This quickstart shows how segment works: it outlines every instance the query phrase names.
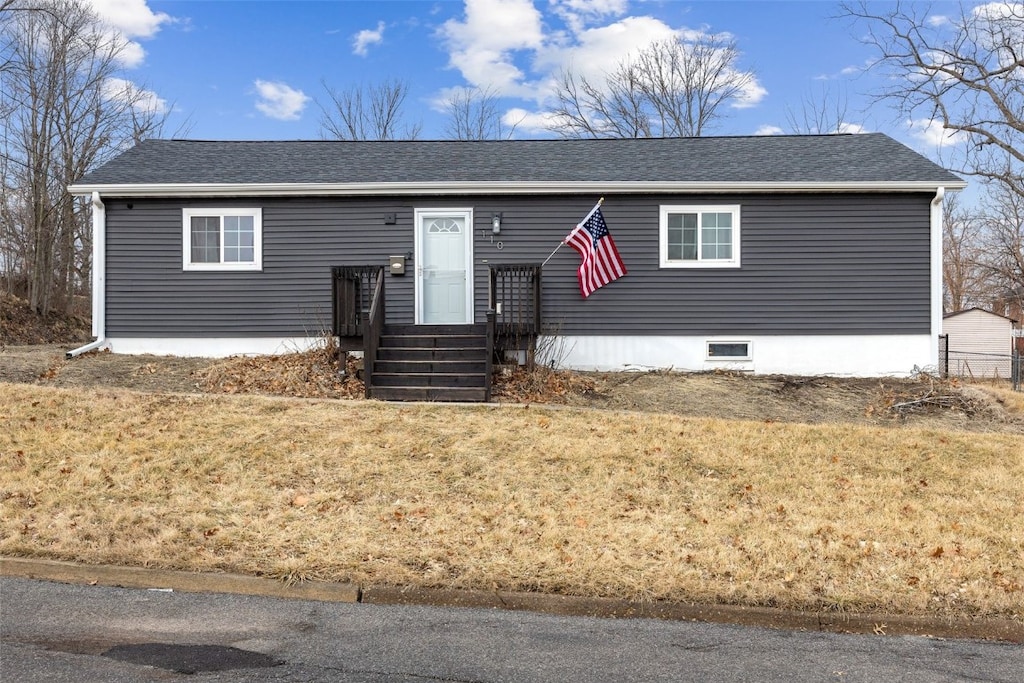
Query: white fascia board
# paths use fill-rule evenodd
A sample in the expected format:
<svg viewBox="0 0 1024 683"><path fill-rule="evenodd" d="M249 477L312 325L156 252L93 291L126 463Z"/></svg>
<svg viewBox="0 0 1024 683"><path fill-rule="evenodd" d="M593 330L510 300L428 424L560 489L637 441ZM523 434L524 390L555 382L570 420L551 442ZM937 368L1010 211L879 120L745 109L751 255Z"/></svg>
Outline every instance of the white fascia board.
<svg viewBox="0 0 1024 683"><path fill-rule="evenodd" d="M587 182L514 183L504 182L428 183L395 182L391 183L268 183L234 184L118 184L72 185L68 189L72 195L90 195L96 192L108 197L195 197L232 196L341 196L518 194L529 195L579 193L644 193L661 192L670 193L691 192L695 193L786 192L935 192L939 186L951 190L966 188L966 183L913 182L749 182L723 183L683 182L615 182L609 183Z"/></svg>

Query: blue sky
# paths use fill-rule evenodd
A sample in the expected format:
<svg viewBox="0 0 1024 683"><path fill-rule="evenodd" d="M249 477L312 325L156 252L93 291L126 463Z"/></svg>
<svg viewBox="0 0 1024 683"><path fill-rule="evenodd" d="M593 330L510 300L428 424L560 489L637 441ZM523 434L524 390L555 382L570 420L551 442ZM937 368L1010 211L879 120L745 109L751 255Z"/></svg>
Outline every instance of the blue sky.
<svg viewBox="0 0 1024 683"><path fill-rule="evenodd" d="M170 111L165 136L185 130L188 137L208 139L319 139L320 102L326 102L324 83L337 90L399 78L410 85L407 118L422 123L421 139L444 138L444 118L437 105L448 89L479 85L497 91L507 123L516 122L515 137L545 137L538 124L550 104L551 81L567 66L591 76L609 68L638 47L654 39L696 31L731 34L742 54L740 68L754 72L756 80L739 107L730 107L713 133L727 135L768 134L787 130L787 112L799 114L806 99L821 100L823 92L846 99L845 131L882 131L935 158L939 139L931 122L900 119L886 105L873 102L871 95L881 84L879 76L865 69L874 53L857 39L857 27L840 18L837 3L821 1L537 0L218 1L92 0L96 10L133 42L125 60L125 78L150 93L152 106ZM955 7L937 2L934 12L952 11Z"/></svg>

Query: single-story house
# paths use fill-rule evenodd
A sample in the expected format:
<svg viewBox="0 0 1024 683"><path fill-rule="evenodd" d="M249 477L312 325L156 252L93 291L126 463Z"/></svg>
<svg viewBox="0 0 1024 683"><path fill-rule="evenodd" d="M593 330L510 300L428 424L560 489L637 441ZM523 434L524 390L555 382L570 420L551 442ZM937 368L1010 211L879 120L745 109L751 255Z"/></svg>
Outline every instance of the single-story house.
<svg viewBox="0 0 1024 683"><path fill-rule="evenodd" d="M285 352L313 345L324 331L357 335L368 312L363 304L348 312L338 299L355 296L346 283L362 284L360 302L377 285L372 271L384 273L383 325L482 325L493 308L499 326L527 307L549 361L577 369L671 368L692 371L726 368L753 372L866 376L903 375L937 364L941 321L941 213L944 192L965 187L964 181L884 134L851 135L488 141L144 141L78 180L69 190L90 197L94 208L94 344L116 352L211 356ZM602 197L602 212L628 273L583 299L577 282L578 253L558 245ZM527 298L508 293L526 282Z"/></svg>
<svg viewBox="0 0 1024 683"><path fill-rule="evenodd" d="M972 308L943 315L943 332L946 337L946 344L948 363L947 371L950 376L979 379L1007 379L1011 377L1012 357L1014 350L1014 330L1017 320L979 308Z"/></svg>

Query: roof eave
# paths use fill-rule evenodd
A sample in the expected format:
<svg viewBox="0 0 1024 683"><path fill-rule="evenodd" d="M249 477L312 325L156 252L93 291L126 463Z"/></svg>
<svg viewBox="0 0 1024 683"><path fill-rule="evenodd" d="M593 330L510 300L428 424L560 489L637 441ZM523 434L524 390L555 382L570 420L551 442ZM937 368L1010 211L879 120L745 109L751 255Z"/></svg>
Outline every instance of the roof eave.
<svg viewBox="0 0 1024 683"><path fill-rule="evenodd" d="M69 193L76 195L90 195L97 192L107 196L132 197L213 197L236 196L312 196L449 195L511 194L518 195L581 193L620 193L625 194L699 192L705 193L830 192L911 192L934 191L941 186L949 190L959 190L968 186L964 181L946 182L935 181L863 182L620 182L601 183L589 182L526 182L520 183L498 182L436 183L391 182L381 183L259 183L85 184L69 185Z"/></svg>

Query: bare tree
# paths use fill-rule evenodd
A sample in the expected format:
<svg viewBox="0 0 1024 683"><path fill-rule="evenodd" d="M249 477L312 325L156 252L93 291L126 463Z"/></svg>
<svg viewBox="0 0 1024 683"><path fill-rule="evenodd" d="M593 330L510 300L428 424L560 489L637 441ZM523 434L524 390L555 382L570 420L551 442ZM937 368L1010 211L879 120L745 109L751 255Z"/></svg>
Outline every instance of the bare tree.
<svg viewBox="0 0 1024 683"><path fill-rule="evenodd" d="M550 129L565 138L632 138L653 137L653 124L655 114L650 104L646 99L638 79L638 70L630 62L623 62L615 71L605 76L602 82L594 83L584 77L578 77L570 71L563 71L556 92L558 103L551 119Z"/></svg>
<svg viewBox="0 0 1024 683"><path fill-rule="evenodd" d="M446 138L457 140L472 140L505 139L514 132L515 126L507 128L502 121L498 105L498 95L492 88L460 88L451 92L445 102L447 118L445 129Z"/></svg>
<svg viewBox="0 0 1024 683"><path fill-rule="evenodd" d="M962 206L958 194L951 194L946 197L943 207L943 310L948 313L988 304L990 298L986 284L986 270L982 262L985 254L983 245L984 223L982 217Z"/></svg>
<svg viewBox="0 0 1024 683"><path fill-rule="evenodd" d="M366 86L353 86L343 91L335 90L322 82L330 100L327 104L316 101L321 110L321 134L326 139L353 140L380 140L417 139L422 124L406 124L403 109L409 91L408 84L396 78L374 85Z"/></svg>
<svg viewBox="0 0 1024 683"><path fill-rule="evenodd" d="M957 170L991 183L997 183L1024 198L1024 4L1017 2L988 3L974 7L961 6L956 17L932 17L930 5L918 3L884 4L861 2L843 4L843 13L867 28L865 41L876 48L879 56L874 68L885 71L890 85L879 95L893 103L901 114L911 117L922 115L941 124L949 133L963 138L966 150Z"/></svg>
<svg viewBox="0 0 1024 683"><path fill-rule="evenodd" d="M954 148L962 150L952 161L959 172L979 178L988 190L981 236L982 254L977 258L985 287L995 289L1001 299L1024 296L1024 255L1021 236L1024 199L1024 4L1017 2L986 3L970 7L961 5L953 16L933 16L931 6L916 3L876 4L860 2L843 4L843 13L867 29L865 41L879 53L874 68L885 72L889 86L878 95L894 104L899 114L912 119L919 116L938 123L960 143ZM987 291L974 292L975 298L990 295Z"/></svg>
<svg viewBox="0 0 1024 683"><path fill-rule="evenodd" d="M1008 306L1016 310L1024 310L1024 197L1014 191L1006 183L994 186L984 217L984 232L982 238L982 255L979 260L982 273L992 288L989 298L997 312L1004 313Z"/></svg>
<svg viewBox="0 0 1024 683"><path fill-rule="evenodd" d="M635 58L624 60L614 70L595 81L568 71L563 73L555 93L558 102L550 129L564 137L581 138L676 136L701 136L726 115L726 106L740 101L755 80L754 73L737 68L740 54L734 40L725 36L702 34L692 40L683 38L653 43L641 50Z"/></svg>
<svg viewBox="0 0 1024 683"><path fill-rule="evenodd" d="M792 134L803 135L819 135L848 132L848 105L845 92L836 92L827 85L822 85L816 93L809 92L802 98L800 112L796 111L787 106L787 131Z"/></svg>
<svg viewBox="0 0 1024 683"><path fill-rule="evenodd" d="M6 11L0 23L5 67L0 73L5 115L0 121L3 194L0 205L6 227L0 237L0 255L9 289L15 280L22 280L31 306L45 316L56 304L71 310L73 290L89 278L91 243L87 206L69 195L66 188L90 169L151 129L162 112L139 113L146 93L137 87L120 93L110 84L124 81L116 79L126 42L103 26L89 6L79 0L36 0L31 4L13 3L20 11Z"/></svg>

